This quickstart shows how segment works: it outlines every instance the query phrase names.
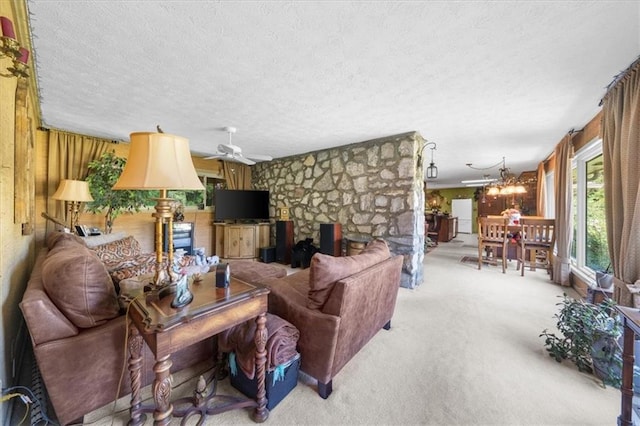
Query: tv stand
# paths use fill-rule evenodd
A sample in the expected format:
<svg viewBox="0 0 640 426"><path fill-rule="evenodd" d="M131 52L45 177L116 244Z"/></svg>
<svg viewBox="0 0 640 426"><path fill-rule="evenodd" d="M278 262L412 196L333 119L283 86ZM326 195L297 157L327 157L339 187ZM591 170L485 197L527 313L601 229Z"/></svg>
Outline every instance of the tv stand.
<svg viewBox="0 0 640 426"><path fill-rule="evenodd" d="M222 259L250 259L257 260L259 257L259 248L269 246L270 232L270 223L214 223L215 239L215 254Z"/></svg>

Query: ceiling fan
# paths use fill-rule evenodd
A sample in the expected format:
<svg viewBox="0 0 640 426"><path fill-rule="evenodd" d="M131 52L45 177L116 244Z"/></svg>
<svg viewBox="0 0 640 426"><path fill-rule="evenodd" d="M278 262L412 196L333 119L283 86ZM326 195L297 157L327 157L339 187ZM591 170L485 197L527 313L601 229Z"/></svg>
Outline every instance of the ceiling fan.
<svg viewBox="0 0 640 426"><path fill-rule="evenodd" d="M256 161L271 161L273 157L266 155L243 155L240 147L232 144L231 140L232 136L238 130L234 127L225 127L223 130L229 134L229 144L218 144L217 153L213 155L204 158L205 160L210 159L220 159L226 161L242 163L248 165L252 165L256 164Z"/></svg>

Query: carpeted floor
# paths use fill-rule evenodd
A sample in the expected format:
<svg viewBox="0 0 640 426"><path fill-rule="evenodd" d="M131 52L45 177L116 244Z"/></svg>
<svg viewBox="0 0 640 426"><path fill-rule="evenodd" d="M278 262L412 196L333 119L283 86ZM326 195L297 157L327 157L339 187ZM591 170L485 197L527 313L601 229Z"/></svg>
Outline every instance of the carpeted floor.
<svg viewBox="0 0 640 426"><path fill-rule="evenodd" d="M620 405L620 392L612 387L604 388L594 376L581 373L569 363L558 364L548 356L539 335L543 329L553 328L557 302L564 291L577 296L572 290L553 285L543 269L521 277L512 263L504 275L499 267L487 266L480 270L460 261L461 257L478 254L464 245L473 245L472 235L466 242L442 243L424 259L425 282L416 289L400 289L396 311L389 331L381 330L345 367L333 380L333 394L325 401L317 395L314 381L301 373L296 388L271 412L266 424L279 425L562 425L615 425ZM111 416L112 405L85 416L86 423L100 425L123 425L128 421L127 397L118 402L115 416ZM210 418L206 424L254 425L245 409ZM188 382L175 391L175 395L191 393L196 371L175 373L175 383ZM220 386L220 392L234 392L226 380ZM180 424L175 418L171 424Z"/></svg>

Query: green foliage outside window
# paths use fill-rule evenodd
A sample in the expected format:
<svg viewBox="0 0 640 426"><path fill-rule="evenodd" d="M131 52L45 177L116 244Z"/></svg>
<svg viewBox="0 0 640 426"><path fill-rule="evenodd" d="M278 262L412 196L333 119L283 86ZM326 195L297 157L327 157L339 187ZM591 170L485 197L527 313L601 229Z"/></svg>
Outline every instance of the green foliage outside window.
<svg viewBox="0 0 640 426"><path fill-rule="evenodd" d="M100 158L89 163L87 181L94 201L87 204L86 209L91 213L105 213L105 233L110 233L112 229L114 220L123 212L139 211L140 208L149 204L150 191L130 190L113 190L112 188L120 176L126 164L126 159L121 157L116 156L114 151L103 153Z"/></svg>
<svg viewBox="0 0 640 426"><path fill-rule="evenodd" d="M610 261L608 250L607 239L605 215L604 182L603 171L603 158L602 154L586 162L586 181L587 185L586 192L586 254L585 265L595 271L601 270L603 271L608 268Z"/></svg>

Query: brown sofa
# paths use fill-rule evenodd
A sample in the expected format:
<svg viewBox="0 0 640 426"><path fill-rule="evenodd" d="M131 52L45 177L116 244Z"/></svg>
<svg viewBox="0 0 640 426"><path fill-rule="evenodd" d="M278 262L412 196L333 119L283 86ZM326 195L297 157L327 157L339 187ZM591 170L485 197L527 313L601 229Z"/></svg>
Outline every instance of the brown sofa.
<svg viewBox="0 0 640 426"><path fill-rule="evenodd" d="M47 247L39 253L20 306L29 331L37 364L59 423L66 424L78 420L87 413L115 400L121 373L123 377L119 397L130 393L126 359L125 343L126 329L124 310L120 308L112 279L104 264L97 256L97 251L88 248L82 239L71 234L53 233L47 237ZM207 340L181 350L172 356L172 372L213 357L213 340ZM142 372L143 385L151 384L153 378L154 357L145 345ZM141 265L130 265L135 269Z"/></svg>
<svg viewBox="0 0 640 426"><path fill-rule="evenodd" d="M386 241L373 239L362 252L354 256L334 257L318 253L313 256L309 268L281 278L264 279L260 282L270 287L269 302L269 312L281 317L293 324L300 332L298 347L301 357L301 370L318 380L318 394L326 399L332 391L332 380L347 363L381 328L389 329L398 293L403 262L403 256L391 256Z"/></svg>

